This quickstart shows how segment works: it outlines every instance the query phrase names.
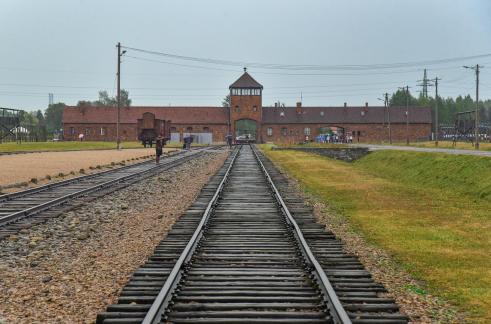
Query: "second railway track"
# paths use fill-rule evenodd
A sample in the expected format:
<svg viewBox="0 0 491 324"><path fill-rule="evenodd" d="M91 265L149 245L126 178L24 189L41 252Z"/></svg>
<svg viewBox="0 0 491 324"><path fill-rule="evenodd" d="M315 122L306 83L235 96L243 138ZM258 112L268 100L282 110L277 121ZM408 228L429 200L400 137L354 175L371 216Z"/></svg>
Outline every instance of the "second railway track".
<svg viewBox="0 0 491 324"><path fill-rule="evenodd" d="M10 194L0 195L0 237L5 237L25 227L22 222L33 223L42 222L51 215L42 215L46 212L56 212L65 205L79 198L100 192L108 192L116 190L156 173L164 171L182 164L201 155L207 148L200 148L195 150L181 152L162 159L160 164L156 165L154 161L148 161L76 178L58 182ZM30 219L36 217L40 218L36 220Z"/></svg>
<svg viewBox="0 0 491 324"><path fill-rule="evenodd" d="M314 221L312 215L299 209L293 216L259 155L248 145L234 152L225 165L203 190L194 204L180 219L145 264L135 272L119 297L118 304L110 305L106 312L98 314L97 323L315 323L407 323L407 318L399 313L394 300L378 295L384 288L374 282L356 258L343 252L341 243Z"/></svg>

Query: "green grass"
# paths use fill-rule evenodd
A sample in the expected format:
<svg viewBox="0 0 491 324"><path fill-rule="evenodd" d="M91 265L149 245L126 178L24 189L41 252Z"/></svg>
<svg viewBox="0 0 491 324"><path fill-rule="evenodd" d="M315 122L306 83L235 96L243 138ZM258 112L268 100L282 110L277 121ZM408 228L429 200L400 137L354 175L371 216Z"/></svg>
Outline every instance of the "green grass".
<svg viewBox="0 0 491 324"><path fill-rule="evenodd" d="M323 200L341 217L346 218L354 229L366 237L368 241L387 250L413 275L427 283L426 288L406 287L411 291L421 294L435 294L445 297L465 311L469 311L471 321L486 323L491 321L491 159L483 157L392 151L380 151L372 153L353 163L346 163L307 153L294 151L264 151L276 163L297 179L307 192Z"/></svg>
<svg viewBox="0 0 491 324"><path fill-rule="evenodd" d="M64 142L24 142L20 144L14 142L0 143L0 152L15 152L38 151L69 151L86 150L109 149L116 149L116 142L100 142L82 141L84 142L76 141L66 141ZM143 148L140 142L123 142L123 149L132 148Z"/></svg>
<svg viewBox="0 0 491 324"><path fill-rule="evenodd" d="M456 142L455 148L452 141L439 141L438 148L453 149L458 149L473 150L475 149L471 142ZM435 148L435 141L428 141L426 142L420 142L410 143L410 146L428 148ZM491 143L487 142L480 142L480 150L485 151L491 151ZM393 143L393 145L404 146L406 145L405 141L400 143ZM387 142L385 145L389 145ZM372 144L377 144L376 142Z"/></svg>

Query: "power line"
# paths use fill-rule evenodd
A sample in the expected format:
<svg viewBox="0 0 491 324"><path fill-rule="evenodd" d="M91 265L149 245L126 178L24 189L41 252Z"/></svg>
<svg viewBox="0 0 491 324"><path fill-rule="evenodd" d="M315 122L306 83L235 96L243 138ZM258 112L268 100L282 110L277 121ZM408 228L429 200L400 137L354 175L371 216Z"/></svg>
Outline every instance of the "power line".
<svg viewBox="0 0 491 324"><path fill-rule="evenodd" d="M425 65L436 65L446 63L463 61L487 57L491 57L491 53L477 55L456 57L443 59L417 61L409 62L403 62L387 64L364 64L342 65L317 65L287 64L263 63L256 62L236 61L220 59L188 56L169 53L151 50L148 50L126 46L121 46L125 49L148 54L161 56L173 59L219 65L230 66L245 67L243 66L265 69L294 70L355 70L390 69L404 67L415 67Z"/></svg>

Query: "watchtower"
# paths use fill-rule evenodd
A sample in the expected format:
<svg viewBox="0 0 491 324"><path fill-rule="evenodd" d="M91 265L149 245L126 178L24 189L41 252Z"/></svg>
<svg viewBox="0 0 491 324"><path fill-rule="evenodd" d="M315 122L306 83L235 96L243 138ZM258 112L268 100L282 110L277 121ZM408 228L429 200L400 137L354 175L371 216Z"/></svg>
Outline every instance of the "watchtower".
<svg viewBox="0 0 491 324"><path fill-rule="evenodd" d="M262 142L261 135L262 109L262 94L263 86L251 77L246 68L244 68L244 72L241 77L229 86L230 94L230 121L231 133L235 138L239 136L245 136L249 135L251 140L258 142Z"/></svg>

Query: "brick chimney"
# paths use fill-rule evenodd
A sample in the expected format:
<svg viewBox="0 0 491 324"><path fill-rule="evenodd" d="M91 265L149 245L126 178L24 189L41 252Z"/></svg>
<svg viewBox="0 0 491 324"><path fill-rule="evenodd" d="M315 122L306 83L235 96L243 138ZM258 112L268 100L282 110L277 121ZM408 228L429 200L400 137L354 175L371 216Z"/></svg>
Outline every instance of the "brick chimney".
<svg viewBox="0 0 491 324"><path fill-rule="evenodd" d="M347 108L347 102L344 102L344 108Z"/></svg>
<svg viewBox="0 0 491 324"><path fill-rule="evenodd" d="M301 102L297 102L296 105L296 113L298 114L302 114L302 104Z"/></svg>

